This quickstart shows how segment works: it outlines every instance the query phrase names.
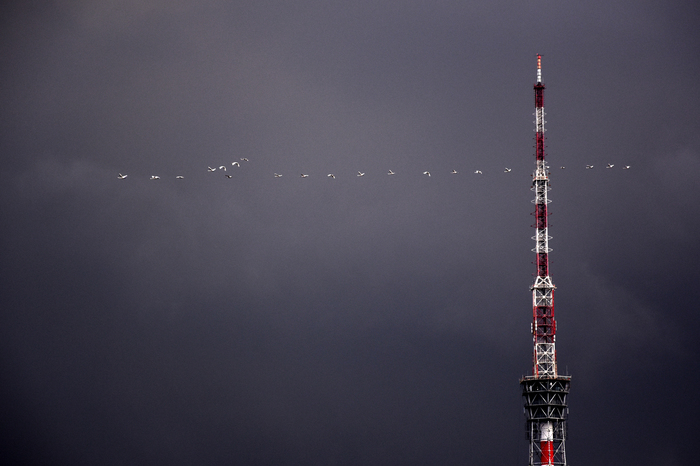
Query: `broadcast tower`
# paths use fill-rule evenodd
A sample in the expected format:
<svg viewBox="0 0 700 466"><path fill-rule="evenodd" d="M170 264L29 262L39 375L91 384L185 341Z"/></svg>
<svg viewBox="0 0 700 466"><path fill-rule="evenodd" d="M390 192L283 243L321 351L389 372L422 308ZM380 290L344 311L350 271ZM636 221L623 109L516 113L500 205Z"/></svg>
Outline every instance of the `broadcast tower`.
<svg viewBox="0 0 700 466"><path fill-rule="evenodd" d="M531 288L533 303L533 320L531 326L533 338L533 374L520 380L524 402L524 407L529 444L529 466L567 466L565 445L568 412L567 399L570 388L570 376L559 376L557 369L555 344L556 336L556 324L554 316L553 293L555 287L549 274L548 254L551 250L548 243L547 206L549 202L547 193L550 189L544 149L544 88L541 75L541 56L537 55L537 80L534 86L535 97L536 135L536 167L533 177L533 185L532 189L535 193L535 239L536 246L533 250L536 254L536 278Z"/></svg>

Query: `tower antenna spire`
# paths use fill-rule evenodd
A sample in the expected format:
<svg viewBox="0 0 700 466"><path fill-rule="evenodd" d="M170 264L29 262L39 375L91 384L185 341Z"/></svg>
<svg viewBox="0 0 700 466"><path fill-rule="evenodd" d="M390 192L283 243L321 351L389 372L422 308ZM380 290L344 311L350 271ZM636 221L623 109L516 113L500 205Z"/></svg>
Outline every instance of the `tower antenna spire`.
<svg viewBox="0 0 700 466"><path fill-rule="evenodd" d="M536 165L531 189L535 192L535 213L535 236L531 239L535 240L536 268L536 275L532 289L533 319L531 325L531 332L533 336L533 374L525 377L520 381L524 402L529 444L529 466L566 466L565 436L568 411L567 400L570 387L570 376L559 376L557 369L555 344L556 338L556 323L554 318L553 295L555 287L549 274L549 242L551 238L548 233L548 205L550 201L547 194L550 189L548 167L545 160L544 95L545 86L542 82L541 55L537 54L537 80L534 86L535 99Z"/></svg>

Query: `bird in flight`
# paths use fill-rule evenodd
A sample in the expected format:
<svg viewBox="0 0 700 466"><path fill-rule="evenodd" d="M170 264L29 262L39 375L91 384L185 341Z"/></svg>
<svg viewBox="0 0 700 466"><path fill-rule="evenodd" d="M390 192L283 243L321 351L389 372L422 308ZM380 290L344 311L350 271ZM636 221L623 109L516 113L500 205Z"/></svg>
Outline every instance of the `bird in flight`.
<svg viewBox="0 0 700 466"><path fill-rule="evenodd" d="M482 174L482 171L481 170L477 170L473 173L478 174Z"/></svg>
<svg viewBox="0 0 700 466"><path fill-rule="evenodd" d="M593 165L586 165L586 169L593 169Z"/></svg>
<svg viewBox="0 0 700 466"><path fill-rule="evenodd" d="M152 175L150 178L150 180L156 180L160 179L160 177L156 175Z"/></svg>
<svg viewBox="0 0 700 466"><path fill-rule="evenodd" d="M303 174L302 172L301 177L304 178L309 177L309 175L307 174Z"/></svg>
<svg viewBox="0 0 700 466"><path fill-rule="evenodd" d="M630 167L628 164L627 166L623 166L623 170L631 169L630 168Z"/></svg>
<svg viewBox="0 0 700 466"><path fill-rule="evenodd" d="M124 175L120 173L119 173L117 177L117 178L121 180L126 178L129 175Z"/></svg>
<svg viewBox="0 0 700 466"><path fill-rule="evenodd" d="M395 172L394 172L390 169L388 173L386 174L391 175L395 175Z"/></svg>
<svg viewBox="0 0 700 466"><path fill-rule="evenodd" d="M279 178L283 176L280 174L274 173L274 177L277 178Z"/></svg>
<svg viewBox="0 0 700 466"><path fill-rule="evenodd" d="M610 169L614 167L614 164L608 163L606 167L608 169Z"/></svg>
<svg viewBox="0 0 700 466"><path fill-rule="evenodd" d="M359 170L357 176L360 177L361 177L365 175L366 174L360 171Z"/></svg>
<svg viewBox="0 0 700 466"><path fill-rule="evenodd" d="M327 176L333 179L335 179L335 175L331 173L330 172Z"/></svg>
<svg viewBox="0 0 700 466"><path fill-rule="evenodd" d="M561 166L560 169L565 169L565 166Z"/></svg>
<svg viewBox="0 0 700 466"><path fill-rule="evenodd" d="M456 169L454 169L450 172L453 174L457 174L458 172L457 173Z"/></svg>
<svg viewBox="0 0 700 466"><path fill-rule="evenodd" d="M248 158L244 157L239 160L247 162L250 160Z"/></svg>
<svg viewBox="0 0 700 466"><path fill-rule="evenodd" d="M227 170L226 166L223 166L223 165L218 168L221 170L227 171L225 170Z"/></svg>
<svg viewBox="0 0 700 466"><path fill-rule="evenodd" d="M504 171L506 173L510 172L513 170L511 169L506 167Z"/></svg>
<svg viewBox="0 0 700 466"><path fill-rule="evenodd" d="M184 176L180 175L178 175L177 174L176 179L184 179Z"/></svg>
<svg viewBox="0 0 700 466"><path fill-rule="evenodd" d="M208 167L208 171L211 172L216 171L216 168Z"/></svg>
<svg viewBox="0 0 700 466"><path fill-rule="evenodd" d="M233 178L232 177L232 175L230 175L226 174L225 176L229 179Z"/></svg>
<svg viewBox="0 0 700 466"><path fill-rule="evenodd" d="M424 171L423 174L428 176L430 177L431 175L429 171Z"/></svg>
<svg viewBox="0 0 700 466"><path fill-rule="evenodd" d="M240 167L240 163L238 162L234 162L233 161L232 166L236 166Z"/></svg>

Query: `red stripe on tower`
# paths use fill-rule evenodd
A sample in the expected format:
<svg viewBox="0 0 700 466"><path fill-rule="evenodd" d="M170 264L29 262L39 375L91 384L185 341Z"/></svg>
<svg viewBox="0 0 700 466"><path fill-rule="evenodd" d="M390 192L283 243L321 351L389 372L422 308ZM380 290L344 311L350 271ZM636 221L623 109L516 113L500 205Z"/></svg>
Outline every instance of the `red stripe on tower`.
<svg viewBox="0 0 700 466"><path fill-rule="evenodd" d="M542 425L541 431L541 439L540 443L541 453L540 457L542 466L547 466L553 464L553 427L551 422L547 422Z"/></svg>

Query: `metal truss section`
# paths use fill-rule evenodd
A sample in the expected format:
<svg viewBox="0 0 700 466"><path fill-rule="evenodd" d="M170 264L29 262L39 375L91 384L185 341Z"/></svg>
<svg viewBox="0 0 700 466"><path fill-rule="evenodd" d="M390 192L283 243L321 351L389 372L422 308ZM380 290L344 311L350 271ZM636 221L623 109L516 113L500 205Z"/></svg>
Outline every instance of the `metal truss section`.
<svg viewBox="0 0 700 466"><path fill-rule="evenodd" d="M536 119L536 132L541 133L545 133L544 124L547 122L543 119L545 115L544 108L540 107L536 109L536 113L535 111Z"/></svg>
<svg viewBox="0 0 700 466"><path fill-rule="evenodd" d="M536 247L531 249L532 252L541 253L548 253L552 251L552 249L548 247L548 240L552 238L547 235L547 230L538 230L536 235L531 238L536 241Z"/></svg>
<svg viewBox="0 0 700 466"><path fill-rule="evenodd" d="M546 204L552 202L549 200L547 200L547 192L551 190L546 173L539 173L542 171L538 168L534 174L534 178L533 187L530 189L536 193L536 198L532 202L536 204Z"/></svg>
<svg viewBox="0 0 700 466"><path fill-rule="evenodd" d="M553 301L553 291L555 288L549 276L544 277L537 277L535 284L532 288L533 294L533 322L532 326L533 342L534 346L533 351L533 372L535 376L544 377L557 377L557 371L555 345L556 323L554 318Z"/></svg>
<svg viewBox="0 0 700 466"><path fill-rule="evenodd" d="M535 351L536 375L540 377L557 377L555 343L535 343ZM537 335L535 337L537 340Z"/></svg>
<svg viewBox="0 0 700 466"><path fill-rule="evenodd" d="M536 243L535 248L531 250L539 255L551 252L548 243L550 237L548 233L547 218L547 204L551 202L547 197L547 192L549 188L546 172L539 166L544 165L544 161L538 161L538 168L534 175L533 188L536 194L536 198L532 201L536 207L534 214L536 219L535 225L536 233L532 238ZM548 275L548 262L546 257L544 256L538 258L538 276Z"/></svg>
<svg viewBox="0 0 700 466"><path fill-rule="evenodd" d="M544 307L551 308L553 303L552 289L547 288L543 289L539 288L533 288L533 309ZM535 311L535 317L537 314Z"/></svg>
<svg viewBox="0 0 700 466"><path fill-rule="evenodd" d="M547 289L552 290L556 289L555 285L552 282L551 277L547 276L543 277L539 276L535 278L535 282L531 288L533 290L537 289L538 290L545 290Z"/></svg>
<svg viewBox="0 0 700 466"><path fill-rule="evenodd" d="M547 231L541 230L536 230L536 235L531 237L531 239L532 239L539 243L540 242L548 241L548 240L552 239L552 237L547 235ZM548 251L547 252L551 252L551 249ZM534 248L533 251L535 250Z"/></svg>
<svg viewBox="0 0 700 466"><path fill-rule="evenodd" d="M526 420L527 436L529 443L529 466L567 466L565 443L567 433L567 426L568 410L567 399L570 388L570 376L548 378L536 377L525 377L520 382L522 390Z"/></svg>

